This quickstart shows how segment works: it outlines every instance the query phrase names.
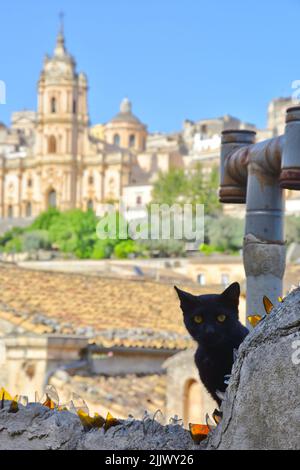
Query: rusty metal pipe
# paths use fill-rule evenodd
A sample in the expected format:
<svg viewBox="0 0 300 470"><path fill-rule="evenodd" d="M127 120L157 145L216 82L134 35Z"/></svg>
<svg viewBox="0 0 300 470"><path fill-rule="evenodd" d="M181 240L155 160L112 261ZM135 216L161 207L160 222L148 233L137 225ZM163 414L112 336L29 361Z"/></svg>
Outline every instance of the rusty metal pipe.
<svg viewBox="0 0 300 470"><path fill-rule="evenodd" d="M220 185L219 198L222 203L246 203L247 162L247 150L249 146L255 142L255 132L244 130L231 130L222 132L221 157ZM245 148L245 151L238 160L233 157L234 153L241 148L241 153Z"/></svg>
<svg viewBox="0 0 300 470"><path fill-rule="evenodd" d="M280 184L281 188L296 190L300 190L300 106L288 108L286 116L285 141L282 163L282 168L280 176Z"/></svg>
<svg viewBox="0 0 300 470"><path fill-rule="evenodd" d="M283 236L283 220L284 202L282 188L300 189L300 107L288 109L286 131L285 135L254 144L255 133L248 131L225 131L222 135L220 201L234 203L246 202L246 213L245 234L243 254L247 283L247 314L261 313L263 308L262 299L265 294L274 302L282 295L283 277L285 269L285 246Z"/></svg>

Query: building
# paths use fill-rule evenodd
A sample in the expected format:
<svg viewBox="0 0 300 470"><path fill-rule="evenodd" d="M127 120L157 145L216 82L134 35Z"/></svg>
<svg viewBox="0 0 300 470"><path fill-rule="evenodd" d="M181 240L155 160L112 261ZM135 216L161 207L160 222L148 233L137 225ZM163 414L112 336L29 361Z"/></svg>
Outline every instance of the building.
<svg viewBox="0 0 300 470"><path fill-rule="evenodd" d="M104 203L120 201L124 196L124 189L137 184L141 186L148 185L150 181L160 169L168 170L172 160L176 166L181 164L177 154L166 149L161 156L154 150L146 151L147 128L132 112L132 104L127 98L122 101L120 112L104 125L95 125L91 129L88 108L88 82L86 74L77 72L75 60L66 49L64 33L61 27L53 54L45 57L43 68L38 83L38 111L24 111L13 113L11 129L0 124L0 218L5 219L33 218L51 206L65 211L72 208L91 209L101 215ZM137 196L134 205L142 204L144 197Z"/></svg>

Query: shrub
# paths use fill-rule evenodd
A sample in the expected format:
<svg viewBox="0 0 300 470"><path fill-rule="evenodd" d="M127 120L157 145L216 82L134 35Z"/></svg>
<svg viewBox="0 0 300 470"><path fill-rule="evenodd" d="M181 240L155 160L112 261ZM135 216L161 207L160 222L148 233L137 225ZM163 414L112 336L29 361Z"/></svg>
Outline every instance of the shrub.
<svg viewBox="0 0 300 470"><path fill-rule="evenodd" d="M116 243L112 240L107 239L109 240L97 240L94 245L93 250L91 254L91 258L97 260L110 258L114 250L115 244Z"/></svg>
<svg viewBox="0 0 300 470"><path fill-rule="evenodd" d="M22 228L16 227L14 228L13 228L0 237L0 246L4 247L7 243L17 237L19 237L24 233L24 229Z"/></svg>
<svg viewBox="0 0 300 470"><path fill-rule="evenodd" d="M46 250L51 248L51 244L49 238L49 234L47 230L36 230L34 231L25 233L23 236L23 251L28 252L32 252L37 251L40 249L44 249Z"/></svg>
<svg viewBox="0 0 300 470"><path fill-rule="evenodd" d="M205 243L204 243L200 245L199 250L202 253L206 255L209 255L214 253L223 252L223 250L219 247L213 245L209 245Z"/></svg>
<svg viewBox="0 0 300 470"><path fill-rule="evenodd" d="M150 256L159 257L170 257L185 256L185 242L180 240L174 240L153 240L141 241L141 246L144 250L148 252Z"/></svg>
<svg viewBox="0 0 300 470"><path fill-rule="evenodd" d="M13 238L6 243L4 248L4 252L9 253L20 253L23 251L22 246L22 241L21 237L16 237L14 238Z"/></svg>
<svg viewBox="0 0 300 470"><path fill-rule="evenodd" d="M114 250L114 254L117 258L121 259L125 259L127 258L131 256L129 255L136 255L141 252L141 250L135 241L131 240L127 240L119 243L115 246Z"/></svg>

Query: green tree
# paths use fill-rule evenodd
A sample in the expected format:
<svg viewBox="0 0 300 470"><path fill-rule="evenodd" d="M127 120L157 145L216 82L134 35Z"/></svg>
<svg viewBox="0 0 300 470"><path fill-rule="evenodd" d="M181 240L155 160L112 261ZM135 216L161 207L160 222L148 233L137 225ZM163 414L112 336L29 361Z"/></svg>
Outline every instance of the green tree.
<svg viewBox="0 0 300 470"><path fill-rule="evenodd" d="M287 216L285 220L285 235L286 241L288 245L294 242L299 243L300 243L300 217L298 216Z"/></svg>
<svg viewBox="0 0 300 470"><path fill-rule="evenodd" d="M34 221L27 229L27 231L38 230L49 230L50 228L60 216L62 214L55 208L49 208L48 210L40 214Z"/></svg>
<svg viewBox="0 0 300 470"><path fill-rule="evenodd" d="M49 229L49 237L52 244L57 246L59 250L65 253L71 253L82 259L91 257L96 239L96 234L97 218L92 210L85 212L78 209L74 209L60 214L52 223Z"/></svg>
<svg viewBox="0 0 300 470"><path fill-rule="evenodd" d="M219 217L213 217L207 218L206 223L206 234L207 240L209 245L216 247L216 251L220 251L235 252L239 251L243 247L244 225L244 220L227 216L223 216Z"/></svg>
<svg viewBox="0 0 300 470"><path fill-rule="evenodd" d="M183 169L172 169L167 173L160 173L158 178L153 187L152 198L152 203L172 205L178 203L181 205L188 203L194 206L197 204L204 204L204 209L206 214L216 214L221 212L221 205L218 199L219 175L218 167L213 167L209 172L205 172L201 164L197 164L195 168L189 172L185 173Z"/></svg>
<svg viewBox="0 0 300 470"><path fill-rule="evenodd" d="M172 169L166 173L160 172L157 180L154 184L152 195L152 203L173 205L173 204L182 202L182 198L187 194L188 188L188 181L186 175L182 169Z"/></svg>

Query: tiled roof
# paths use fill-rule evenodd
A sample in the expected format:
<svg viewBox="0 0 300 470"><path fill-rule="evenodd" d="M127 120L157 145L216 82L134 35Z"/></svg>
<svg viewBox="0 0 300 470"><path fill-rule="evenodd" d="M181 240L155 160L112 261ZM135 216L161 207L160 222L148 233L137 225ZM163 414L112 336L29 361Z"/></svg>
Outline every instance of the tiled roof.
<svg viewBox="0 0 300 470"><path fill-rule="evenodd" d="M0 317L16 324L22 322L23 329L40 334L48 334L52 333L86 335L97 340L98 344L109 347L115 346L184 349L191 343L184 326L178 300L172 285L159 283L118 279L111 279L73 274L43 272L12 267L0 266ZM197 287L196 293L208 293L210 289Z"/></svg>
<svg viewBox="0 0 300 470"><path fill-rule="evenodd" d="M146 410L150 413L154 413L158 410L164 411L166 398L166 375L162 374L145 375L141 376L130 374L130 375L110 377L103 376L91 377L74 376L69 378L68 382L61 384L55 377L50 381L54 383L60 397L63 395L66 400L72 399L72 394L75 393L88 403L89 408L103 413L109 411L119 417L126 417L134 411L135 418L141 418ZM76 399L74 404L76 407Z"/></svg>

